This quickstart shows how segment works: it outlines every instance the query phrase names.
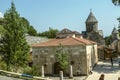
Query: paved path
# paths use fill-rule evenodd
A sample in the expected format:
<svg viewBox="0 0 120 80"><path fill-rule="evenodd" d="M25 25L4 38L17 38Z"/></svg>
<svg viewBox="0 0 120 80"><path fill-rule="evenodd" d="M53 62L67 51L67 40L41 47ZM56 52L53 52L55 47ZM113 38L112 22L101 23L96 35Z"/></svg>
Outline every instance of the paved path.
<svg viewBox="0 0 120 80"><path fill-rule="evenodd" d="M22 79L21 79L10 77L0 75L0 80L24 80Z"/></svg>
<svg viewBox="0 0 120 80"><path fill-rule="evenodd" d="M116 74L120 74L120 68L118 64L118 60L115 59L113 62L113 66L112 66L110 61L108 60L98 62L97 66L93 69L93 73L100 74L98 73L103 73L110 74L108 73L112 74L110 73Z"/></svg>
<svg viewBox="0 0 120 80"><path fill-rule="evenodd" d="M120 75L118 74L104 74L105 76L104 75L104 80L118 80L118 78ZM90 76L86 79L89 80L99 80L99 78L101 74L91 74L93 75L88 75Z"/></svg>
<svg viewBox="0 0 120 80"><path fill-rule="evenodd" d="M86 78L86 76L80 76L82 77L78 76L80 77L74 77L73 79L67 78L69 77L64 77L64 80L85 80ZM60 78L58 77L50 77L50 79L55 80L60 80Z"/></svg>
<svg viewBox="0 0 120 80"><path fill-rule="evenodd" d="M105 76L104 80L118 80L118 77L120 77L120 68L118 62L120 59L120 58L116 59L113 59L113 67L111 64L110 60L99 61L95 68L94 68L92 72L93 72L93 74L88 76L87 80L99 80L100 75L102 74L106 75Z"/></svg>

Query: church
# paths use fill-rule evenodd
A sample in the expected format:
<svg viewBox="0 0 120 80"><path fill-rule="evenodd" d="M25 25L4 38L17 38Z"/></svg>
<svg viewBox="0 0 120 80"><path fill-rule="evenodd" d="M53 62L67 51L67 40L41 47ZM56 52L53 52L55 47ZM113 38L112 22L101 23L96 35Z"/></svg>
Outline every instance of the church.
<svg viewBox="0 0 120 80"><path fill-rule="evenodd" d="M57 60L57 57L55 56L56 50L59 50L59 46L60 44L62 45L62 49L67 55L67 59L68 65L66 66L67 68L65 71L64 69L65 73L63 74L68 74L69 76L69 66L72 65L73 67L73 75L89 75L89 74L92 69L97 63L98 59L97 50L97 43L83 38L79 38L74 36L73 37L69 37L60 39L53 39L46 42L34 44L34 45L32 46L33 66L35 66L39 69L36 70L39 72L41 72L41 66L44 66L45 67L44 71L46 75L59 75L59 71L61 70L61 66L60 68L59 63ZM60 52L59 54L61 54Z"/></svg>
<svg viewBox="0 0 120 80"><path fill-rule="evenodd" d="M53 39L46 42L40 43L39 43L32 45L33 54L32 52L33 60L33 66L37 66L38 70L38 72L42 72L41 71L40 69L42 65L43 66L45 67L45 74L54 75L58 75L60 70L59 62L57 60L55 54L55 49L59 49L58 48L61 43L63 50L67 53L67 57L68 65L72 65L73 67L73 75L89 75L90 72L97 63L98 61L97 43L98 44L104 44L104 42L102 30L98 30L98 22L94 16L92 12L90 12L90 13L87 20L86 21L86 31L84 31L81 35L80 33L76 31L72 31L66 28L65 28L59 32L56 36L56 39ZM67 66L66 73L67 74L69 74L69 66Z"/></svg>
<svg viewBox="0 0 120 80"><path fill-rule="evenodd" d="M82 31L82 34L84 38L97 42L98 45L105 45L105 41L103 37L103 31L102 30L98 30L98 22L94 15L93 14L91 10L88 17L89 18L87 18L85 23L86 25L86 31Z"/></svg>
<svg viewBox="0 0 120 80"><path fill-rule="evenodd" d="M97 42L98 45L105 45L105 41L103 37L103 31L102 30L98 30L98 22L94 15L93 14L91 10L89 14L89 15L85 22L86 26L86 31L82 31L81 35L79 32L70 30L66 28L65 28L56 34L56 38L65 38L69 36L75 35L77 37L81 37L82 35L83 38Z"/></svg>

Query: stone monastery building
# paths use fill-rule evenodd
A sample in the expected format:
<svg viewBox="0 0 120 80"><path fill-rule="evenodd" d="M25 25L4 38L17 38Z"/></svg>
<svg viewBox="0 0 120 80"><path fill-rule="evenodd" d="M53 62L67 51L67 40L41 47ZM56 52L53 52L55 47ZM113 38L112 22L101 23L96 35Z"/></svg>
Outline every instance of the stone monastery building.
<svg viewBox="0 0 120 80"><path fill-rule="evenodd" d="M68 56L67 57L68 64L73 66L73 74L76 75L88 75L89 73L95 65L97 63L98 59L97 45L105 45L105 40L104 42L103 34L102 30L98 30L98 22L96 18L95 17L91 11L88 17L85 22L86 26L86 31L82 31L82 34L76 31L72 31L66 28L62 30L56 35L56 39L55 39L45 42L39 44L39 43L32 46L33 52L33 65L38 67L39 72L41 72L41 70L40 69L43 64L45 67L45 74L47 74L54 75L59 74L60 68L59 64L55 55L55 50L59 49L59 45L61 44L62 45L62 49L66 52ZM68 68L65 70L67 75L68 74L69 74L69 66L67 66Z"/></svg>
<svg viewBox="0 0 120 80"><path fill-rule="evenodd" d="M59 64L56 59L55 53L54 51L59 48L59 45L60 43L67 54L68 55L67 58L68 63L73 66L73 74L76 75L88 75L93 66L97 63L98 60L97 55L97 43L92 41L81 38L74 37L70 37L68 38L58 39L54 39L49 41L38 44L36 44L32 46L33 50L33 64L34 66L38 66L38 69L37 70L41 72L41 66L44 65L45 67L45 74L54 75L59 74L60 68L59 69ZM68 67L66 71L66 74L69 74L69 66L66 67Z"/></svg>

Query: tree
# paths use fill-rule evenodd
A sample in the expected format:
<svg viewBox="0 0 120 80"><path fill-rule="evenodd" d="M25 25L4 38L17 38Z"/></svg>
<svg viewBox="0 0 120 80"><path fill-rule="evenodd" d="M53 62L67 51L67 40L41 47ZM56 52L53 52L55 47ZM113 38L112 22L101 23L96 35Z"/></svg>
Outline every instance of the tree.
<svg viewBox="0 0 120 80"><path fill-rule="evenodd" d="M37 34L37 32L32 25L31 26L29 22L26 18L22 17L21 17L23 25L26 31L26 33L30 34L28 35L36 36Z"/></svg>
<svg viewBox="0 0 120 80"><path fill-rule="evenodd" d="M112 3L115 5L120 5L120 0L112 0Z"/></svg>
<svg viewBox="0 0 120 80"><path fill-rule="evenodd" d="M38 34L40 36L51 38L56 38L56 35L58 31L57 29L54 29L50 27L49 30L50 31L46 31Z"/></svg>
<svg viewBox="0 0 120 80"><path fill-rule="evenodd" d="M112 35L108 36L107 36L104 38L105 40L106 45L110 45L111 41L111 39Z"/></svg>
<svg viewBox="0 0 120 80"><path fill-rule="evenodd" d="M67 58L68 54L67 56L67 51L63 48L61 44L59 44L61 45L57 47L59 48L55 50L55 55L56 59L58 62L61 69L62 71L63 69L64 73L68 65L68 56Z"/></svg>
<svg viewBox="0 0 120 80"><path fill-rule="evenodd" d="M0 35L3 35L5 31L2 25L0 25Z"/></svg>
<svg viewBox="0 0 120 80"><path fill-rule="evenodd" d="M4 15L5 22L4 26L3 24L5 31L4 35L0 40L0 51L2 54L2 56L5 61L7 65L7 70L12 70L10 69L16 70L22 67L24 67L28 64L29 56L29 47L26 41L25 36L25 32L23 24L19 14L17 12L14 4L12 1L11 6L11 8L9 10L8 9Z"/></svg>
<svg viewBox="0 0 120 80"><path fill-rule="evenodd" d="M29 26L28 31L29 36L30 35L37 36L37 32L34 28L33 26Z"/></svg>

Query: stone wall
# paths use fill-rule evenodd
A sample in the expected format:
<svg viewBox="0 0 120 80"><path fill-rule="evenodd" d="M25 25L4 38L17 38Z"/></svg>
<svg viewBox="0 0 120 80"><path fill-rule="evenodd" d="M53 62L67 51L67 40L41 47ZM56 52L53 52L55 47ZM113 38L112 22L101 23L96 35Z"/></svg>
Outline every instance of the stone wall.
<svg viewBox="0 0 120 80"><path fill-rule="evenodd" d="M91 45L87 46L86 50L87 48L86 52L87 50L87 60L86 58L87 62L86 60L87 64L87 71L86 69L87 75L89 73L96 64L98 60L97 49L97 45Z"/></svg>
<svg viewBox="0 0 120 80"><path fill-rule="evenodd" d="M87 58L89 57L92 59L93 59L93 61L96 61L96 53L94 56L93 54L95 53L92 53L92 57L93 56L92 58L90 57L91 56L91 50L89 49L85 46L81 45L82 46L78 45L80 46L66 46L62 47L64 48L65 51L66 49L68 56L68 61L70 66L71 62L73 66L73 73L74 75L78 75L82 74L86 75L90 72L88 71L89 69L87 68L91 67L87 64L90 63L86 61L88 61ZM54 74L54 66L56 62L55 56L54 53L55 49L57 49L57 47L35 47L37 48L33 48L33 65L36 66L37 66L39 72L40 71L41 73L41 66L44 65L45 67L45 74ZM67 74L69 74L69 65L66 71ZM95 49L96 51L96 44L93 52L96 52ZM94 47L92 46L88 46L92 49ZM95 63L96 62L92 62L91 64ZM95 56L95 60L93 58L94 58Z"/></svg>
<svg viewBox="0 0 120 80"><path fill-rule="evenodd" d="M26 40L30 46L34 44L44 42L49 40L49 39L45 37L42 37L34 36L27 35L25 36Z"/></svg>

